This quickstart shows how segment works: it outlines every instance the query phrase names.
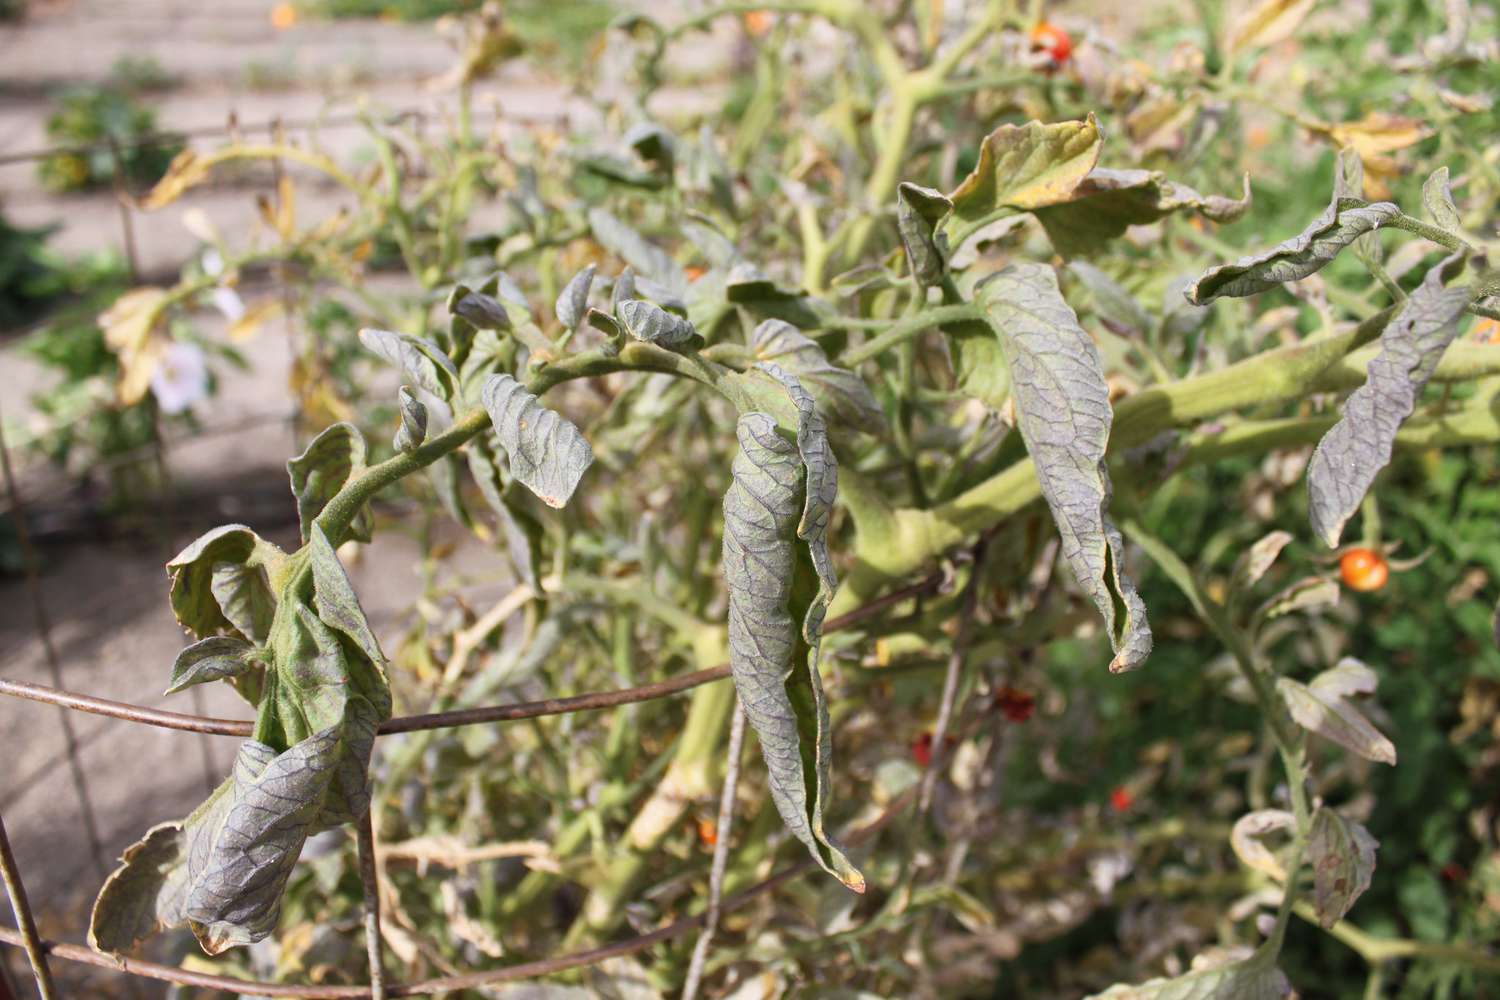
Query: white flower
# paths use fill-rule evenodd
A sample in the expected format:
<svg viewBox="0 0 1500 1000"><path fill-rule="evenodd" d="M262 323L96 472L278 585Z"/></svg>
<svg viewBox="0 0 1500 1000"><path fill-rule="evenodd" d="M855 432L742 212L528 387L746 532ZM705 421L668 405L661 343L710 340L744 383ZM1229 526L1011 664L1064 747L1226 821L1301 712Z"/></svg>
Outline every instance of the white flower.
<svg viewBox="0 0 1500 1000"><path fill-rule="evenodd" d="M208 387L208 373L205 357L201 349L195 345L183 342L174 342L165 349L151 380L151 389L162 411L168 414L178 414L184 412L194 403L206 396Z"/></svg>
<svg viewBox="0 0 1500 1000"><path fill-rule="evenodd" d="M234 323L243 318L246 312L246 308L242 300L236 291L228 287L221 286L214 289L212 296L213 303L230 323Z"/></svg>

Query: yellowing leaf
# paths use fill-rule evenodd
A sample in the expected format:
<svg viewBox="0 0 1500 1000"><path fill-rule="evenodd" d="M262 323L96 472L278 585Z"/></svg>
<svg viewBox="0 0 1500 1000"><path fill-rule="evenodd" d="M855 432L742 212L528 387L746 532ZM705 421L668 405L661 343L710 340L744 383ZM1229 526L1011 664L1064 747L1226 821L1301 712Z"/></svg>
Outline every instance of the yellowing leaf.
<svg viewBox="0 0 1500 1000"><path fill-rule="evenodd" d="M107 345L118 357L120 370L117 393L121 405L133 405L144 397L165 345L153 334L159 326L168 296L166 290L156 287L142 287L125 293L97 319Z"/></svg>
<svg viewBox="0 0 1500 1000"><path fill-rule="evenodd" d="M1357 153L1365 170L1364 193L1368 198L1383 199L1390 197L1391 191L1387 181L1399 173L1398 164L1387 154L1412 146L1431 135L1431 131L1423 122L1413 119L1378 111L1369 113L1359 120L1326 126L1319 131L1341 149L1350 149Z"/></svg>
<svg viewBox="0 0 1500 1000"><path fill-rule="evenodd" d="M159 209L173 202L189 189L205 181L210 174L212 163L200 157L192 149L183 149L171 162L165 175L161 178L142 202L141 207L148 212Z"/></svg>
<svg viewBox="0 0 1500 1000"><path fill-rule="evenodd" d="M1268 47L1291 37L1314 6L1314 0L1263 0L1243 14L1230 29L1225 48L1231 54L1246 48Z"/></svg>
<svg viewBox="0 0 1500 1000"><path fill-rule="evenodd" d="M247 340L257 334L262 326L281 312L281 303L274 299L265 299L249 307L241 317L229 326L228 333L230 339L238 342Z"/></svg>
<svg viewBox="0 0 1500 1000"><path fill-rule="evenodd" d="M1096 165L1104 139L1092 114L1086 121L1070 121L1048 124L1035 121L1022 125L1003 125L987 136L981 147L979 161L967 178L949 195L953 205L953 218L967 223L985 219L1001 208L1028 210L1068 201L1077 187Z"/></svg>

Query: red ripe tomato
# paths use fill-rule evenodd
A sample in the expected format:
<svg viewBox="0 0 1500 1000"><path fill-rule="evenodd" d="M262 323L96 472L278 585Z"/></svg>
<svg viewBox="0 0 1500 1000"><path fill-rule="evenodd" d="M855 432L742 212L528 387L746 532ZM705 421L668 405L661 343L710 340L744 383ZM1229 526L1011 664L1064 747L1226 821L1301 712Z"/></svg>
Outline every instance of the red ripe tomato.
<svg viewBox="0 0 1500 1000"><path fill-rule="evenodd" d="M1027 721L1033 715L1035 708L1035 696L1030 693L1006 686L999 690L994 697L994 704L1008 720L1019 723Z"/></svg>
<svg viewBox="0 0 1500 1000"><path fill-rule="evenodd" d="M1355 591L1367 592L1381 589L1388 581L1390 572L1389 565L1383 555L1371 549L1365 548L1353 548L1344 553L1340 560L1340 573L1344 585Z"/></svg>
<svg viewBox="0 0 1500 1000"><path fill-rule="evenodd" d="M919 766L926 768L932 763L934 738L931 731L924 731L913 740L910 746L910 750L912 757ZM945 737L944 745L946 749L951 751L957 742L956 738L950 735Z"/></svg>
<svg viewBox="0 0 1500 1000"><path fill-rule="evenodd" d="M1134 795L1128 788L1121 786L1115 788L1110 795L1110 802L1114 811L1123 812L1129 809L1134 803Z"/></svg>
<svg viewBox="0 0 1500 1000"><path fill-rule="evenodd" d="M1046 52L1053 68L1061 67L1071 56L1073 49L1073 43L1069 34L1062 28L1045 20L1037 23L1031 30L1030 35L1032 52Z"/></svg>

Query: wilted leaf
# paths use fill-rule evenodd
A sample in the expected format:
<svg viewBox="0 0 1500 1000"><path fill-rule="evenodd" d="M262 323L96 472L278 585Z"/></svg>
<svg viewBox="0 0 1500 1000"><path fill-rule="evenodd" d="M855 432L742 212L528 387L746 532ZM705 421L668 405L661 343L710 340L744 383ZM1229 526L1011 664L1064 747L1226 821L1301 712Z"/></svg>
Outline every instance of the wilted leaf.
<svg viewBox="0 0 1500 1000"><path fill-rule="evenodd" d="M126 848L121 858L122 864L108 876L93 906L88 935L89 946L102 952L123 953L131 951L136 943L161 930L180 925L185 919L182 911L187 887L185 848L182 824L166 823L151 828L142 840Z"/></svg>
<svg viewBox="0 0 1500 1000"><path fill-rule="evenodd" d="M498 299L482 292L470 290L459 284L450 297L449 304L450 313L461 318L477 330L508 331L514 326L506 306ZM384 353L377 351L389 360L406 367L403 362ZM448 360L444 356L432 361L441 368L441 360Z"/></svg>
<svg viewBox="0 0 1500 1000"><path fill-rule="evenodd" d="M275 596L271 589L266 567L265 553L252 553L246 562L227 561L215 563L211 568L210 589L224 616L242 635L256 643L263 643L269 636L276 605Z"/></svg>
<svg viewBox="0 0 1500 1000"><path fill-rule="evenodd" d="M164 693L169 695L196 684L240 676L254 667L255 646L241 639L225 636L212 636L183 649L174 661L170 684Z"/></svg>
<svg viewBox="0 0 1500 1000"><path fill-rule="evenodd" d="M1259 617L1268 620L1299 611L1336 605L1341 594L1337 581L1323 577L1305 577L1295 582L1268 600L1259 612Z"/></svg>
<svg viewBox="0 0 1500 1000"><path fill-rule="evenodd" d="M1087 1000L1282 1000L1293 995L1290 983L1274 963L1276 957L1269 952L1258 952L1246 960L1206 968L1196 968L1200 964L1195 959L1195 970L1174 979L1154 979L1138 985L1117 985Z"/></svg>
<svg viewBox="0 0 1500 1000"><path fill-rule="evenodd" d="M786 387L799 411L798 444L785 440L771 415L759 412L743 413L736 426L740 450L733 464L733 481L724 499L723 570L729 594L730 669L748 720L759 735L774 801L789 831L806 846L820 864L852 889L863 892L864 880L824 829L823 818L830 780L829 720L818 667L818 648L823 616L834 585L824 534L836 489L836 466L812 400L795 380L769 365L766 370Z"/></svg>
<svg viewBox="0 0 1500 1000"><path fill-rule="evenodd" d="M588 298L596 271L595 264L589 264L572 277L558 296L555 303L555 314L560 323L566 328L572 330L577 328L583 321L588 309Z"/></svg>
<svg viewBox="0 0 1500 1000"><path fill-rule="evenodd" d="M1178 211L1191 211L1212 221L1226 223L1240 218L1250 206L1249 176L1245 175L1243 195L1237 199L1217 195L1205 196L1186 186L1169 181L1161 172L1146 170L1118 170L1099 168L1089 173L1075 188L1068 199L1036 210L1034 214L1043 226L1057 252L1065 256L1083 255L1098 250L1108 241L1124 233L1129 226L1150 224Z"/></svg>
<svg viewBox="0 0 1500 1000"><path fill-rule="evenodd" d="M366 468L366 446L361 434L351 423L338 423L327 428L310 443L301 455L288 461L287 465L292 491L296 499L303 542L310 538L314 522L327 504L347 482L356 477ZM348 537L369 542L372 530L370 513L365 506L353 520L348 531Z"/></svg>
<svg viewBox="0 0 1500 1000"><path fill-rule="evenodd" d="M1222 296L1247 296L1271 289L1283 283L1302 279L1318 271L1361 235L1376 229L1401 213L1395 204L1383 202L1339 209L1340 198L1349 197L1347 182L1339 176L1330 205L1300 234L1261 254L1243 257L1234 263L1218 266L1203 274L1187 291L1188 301L1200 305Z"/></svg>
<svg viewBox="0 0 1500 1000"><path fill-rule="evenodd" d="M648 241L639 233L602 208L594 207L588 211L588 221L595 240L637 271L680 294L684 292L688 284L685 272L666 252Z"/></svg>
<svg viewBox="0 0 1500 1000"><path fill-rule="evenodd" d="M703 339L690 322L651 303L640 299L625 299L618 304L616 312L627 333L635 339L654 344L665 349L680 351L701 346Z"/></svg>
<svg viewBox="0 0 1500 1000"><path fill-rule="evenodd" d="M1428 215L1436 225L1452 232L1458 232L1462 225L1453 198L1449 178L1449 168L1444 166L1434 171L1423 184L1423 202Z"/></svg>
<svg viewBox="0 0 1500 1000"><path fill-rule="evenodd" d="M211 172L212 162L201 158L192 149L183 149L173 158L165 173L141 203L141 208L146 211L154 211L170 204L191 188L207 180Z"/></svg>
<svg viewBox="0 0 1500 1000"><path fill-rule="evenodd" d="M314 524L308 544L309 562L314 583L314 606L321 621L342 633L360 649L380 674L382 684L385 658L362 609L352 585L330 541L319 526Z"/></svg>
<svg viewBox="0 0 1500 1000"><path fill-rule="evenodd" d="M242 744L236 761L228 803L217 823L197 825L189 850L188 891L182 910L207 954L263 939L274 929L280 913L282 891L307 837L319 830L318 822L342 745L338 728L329 727L278 755L271 746L251 740Z"/></svg>
<svg viewBox="0 0 1500 1000"><path fill-rule="evenodd" d="M1341 698L1376 692L1378 677L1374 670L1359 660L1352 657L1342 657L1335 666L1316 675L1310 683L1309 688L1314 694L1323 699Z"/></svg>
<svg viewBox="0 0 1500 1000"><path fill-rule="evenodd" d="M1282 551L1294 539L1290 533L1278 530L1270 533L1258 540L1240 559L1235 569L1233 586L1235 590L1243 590L1252 586L1259 581L1274 563Z"/></svg>
<svg viewBox="0 0 1500 1000"><path fill-rule="evenodd" d="M1369 888L1375 866L1378 843L1361 824L1347 819L1325 806L1319 808L1314 815L1308 843L1309 858L1314 874L1315 906L1319 921L1323 927L1330 928L1346 914L1360 895Z"/></svg>
<svg viewBox="0 0 1500 1000"><path fill-rule="evenodd" d="M1291 37L1314 5L1315 0L1262 0L1238 18L1230 29L1226 42L1226 50L1231 54L1250 47L1268 47Z"/></svg>
<svg viewBox="0 0 1500 1000"><path fill-rule="evenodd" d="M450 401L454 398L458 377L452 361L434 344L425 340L397 333L364 327L359 333L360 339L366 348L401 370L406 381L443 400Z"/></svg>
<svg viewBox="0 0 1500 1000"><path fill-rule="evenodd" d="M242 525L225 525L208 532L193 542L165 565L171 581L170 600L175 615L184 628L199 638L205 638L236 625L224 613L214 591L214 576L224 572L220 567L226 564L263 564L279 560L283 555L276 546L259 538L251 529Z"/></svg>
<svg viewBox="0 0 1500 1000"><path fill-rule="evenodd" d="M833 422L868 431L877 431L885 425L884 412L866 384L856 373L832 364L821 346L788 322L769 318L757 325L751 333L750 342L757 360L777 364L799 380L808 390Z"/></svg>
<svg viewBox="0 0 1500 1000"><path fill-rule="evenodd" d="M947 253L946 236L938 230L953 208L953 203L941 192L903 181L897 188L897 217L898 229L910 263L913 276L924 286L935 284L940 280L945 270Z"/></svg>
<svg viewBox="0 0 1500 1000"><path fill-rule="evenodd" d="M1141 335L1150 329L1151 322L1150 317L1132 295L1101 270L1085 261L1073 261L1068 266L1093 296L1095 311L1108 327L1118 333Z"/></svg>
<svg viewBox="0 0 1500 1000"><path fill-rule="evenodd" d="M393 441L394 448L399 452L408 453L416 450L425 441L428 419L427 407L405 386L401 386L398 392L398 405L402 422Z"/></svg>
<svg viewBox="0 0 1500 1000"><path fill-rule="evenodd" d="M944 228L951 235L955 220L974 224L1005 208L1030 210L1067 201L1097 163L1103 139L1092 114L1086 121L1070 121L1051 124L1032 122L1022 125L1002 125L984 139L976 167L950 195L954 211Z"/></svg>
<svg viewBox="0 0 1500 1000"><path fill-rule="evenodd" d="M1243 864L1282 883L1286 883L1287 875L1285 867L1272 851L1261 840L1268 835L1280 830L1296 831L1296 820L1292 813L1283 810L1263 809L1241 816L1232 827L1230 842L1233 851Z"/></svg>
<svg viewBox="0 0 1500 1000"><path fill-rule="evenodd" d="M1474 293L1466 286L1445 286L1445 282L1462 264L1462 255L1456 254L1430 270L1418 288L1411 293L1381 334L1379 353L1369 363L1366 382L1347 398L1339 421L1323 436L1308 465L1309 513L1313 529L1331 548L1337 545L1345 524L1357 509L1379 472L1388 464L1399 428L1415 409L1417 399L1458 330L1458 323Z"/></svg>
<svg viewBox="0 0 1500 1000"><path fill-rule="evenodd" d="M1120 563L1123 543L1108 515L1110 489L1105 454L1113 415L1098 351L1059 292L1054 271L1045 265L1018 262L1000 271L976 290L1003 349L1013 385L1019 430L1034 461L1042 494L1050 508L1062 539L1062 553L1079 582L1104 617L1114 652L1110 670L1123 671L1139 665L1151 651L1151 635L1144 606Z"/></svg>
<svg viewBox="0 0 1500 1000"><path fill-rule="evenodd" d="M145 395L166 346L156 334L161 326L169 296L163 288L141 287L124 293L97 319L106 344L117 356L120 368L117 383L117 396L121 404L127 406L137 404Z"/></svg>
<svg viewBox="0 0 1500 1000"><path fill-rule="evenodd" d="M549 506L560 508L565 505L594 457L589 443L571 422L541 405L537 398L509 375L497 374L489 378L482 392L483 405L490 415L498 439L509 460L511 474Z"/></svg>
<svg viewBox="0 0 1500 1000"><path fill-rule="evenodd" d="M1383 735L1355 708L1340 696L1313 690L1308 686L1284 677L1277 680L1277 690L1295 721L1301 726L1371 761L1392 765L1396 764L1396 752L1392 742Z"/></svg>

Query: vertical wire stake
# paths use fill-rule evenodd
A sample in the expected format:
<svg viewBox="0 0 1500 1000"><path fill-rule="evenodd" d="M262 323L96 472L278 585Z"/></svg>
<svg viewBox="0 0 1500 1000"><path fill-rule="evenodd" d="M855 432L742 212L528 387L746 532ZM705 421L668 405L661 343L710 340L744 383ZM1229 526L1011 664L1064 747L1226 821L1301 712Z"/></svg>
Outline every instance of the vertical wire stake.
<svg viewBox="0 0 1500 1000"><path fill-rule="evenodd" d="M135 238L130 197L122 152L118 139L111 135L109 142L112 158L114 187L119 210L124 248L131 285L139 284L140 270Z"/></svg>
<svg viewBox="0 0 1500 1000"><path fill-rule="evenodd" d="M16 861L8 840L2 819L0 819L0 877L3 881L23 939L24 948L31 966L42 1000L52 1000L56 995L50 970L40 937L37 931Z"/></svg>
<svg viewBox="0 0 1500 1000"><path fill-rule="evenodd" d="M745 714L737 699L732 723L725 775L716 830L715 848L710 876L710 897L704 928L695 946L682 995L682 1000L695 1000L701 981L712 941L719 922L722 892L736 800L738 778L746 725Z"/></svg>
<svg viewBox="0 0 1500 1000"><path fill-rule="evenodd" d="M2 426L0 429L0 464L15 523L17 540L22 556L38 636L43 648L52 685L58 688L64 688L61 663L51 637L50 623L39 577L39 564L27 529L25 508L16 483ZM59 713L66 754L74 786L80 802L80 813L94 864L101 878L109 873L85 774L79 759L78 740L69 709L59 707Z"/></svg>
<svg viewBox="0 0 1500 1000"><path fill-rule="evenodd" d="M365 933L367 946L371 1000L386 1000L385 978L382 960L382 944L380 924L380 901L372 819L373 803L356 825L359 873L363 884Z"/></svg>

